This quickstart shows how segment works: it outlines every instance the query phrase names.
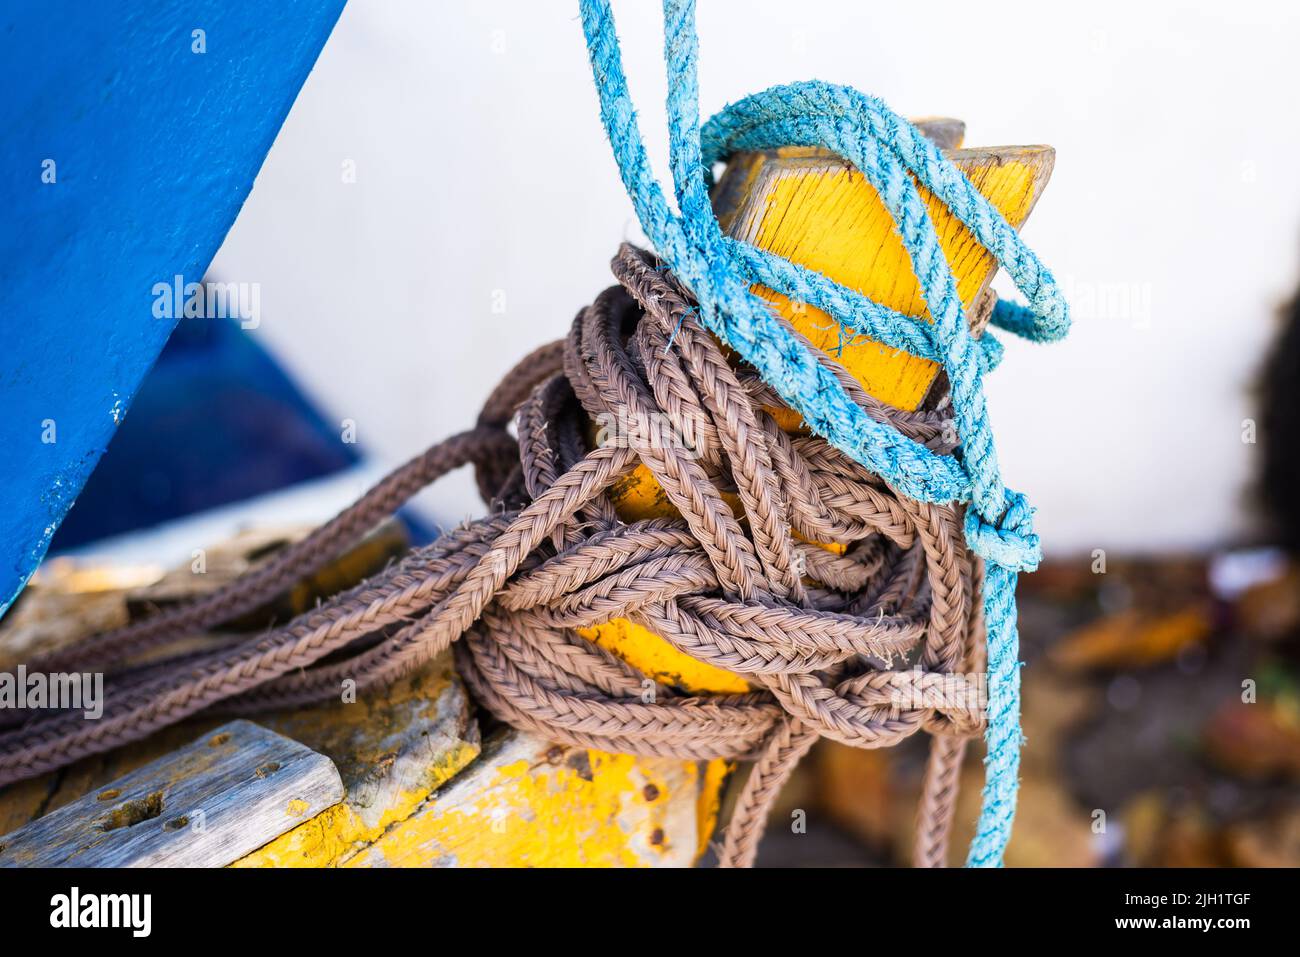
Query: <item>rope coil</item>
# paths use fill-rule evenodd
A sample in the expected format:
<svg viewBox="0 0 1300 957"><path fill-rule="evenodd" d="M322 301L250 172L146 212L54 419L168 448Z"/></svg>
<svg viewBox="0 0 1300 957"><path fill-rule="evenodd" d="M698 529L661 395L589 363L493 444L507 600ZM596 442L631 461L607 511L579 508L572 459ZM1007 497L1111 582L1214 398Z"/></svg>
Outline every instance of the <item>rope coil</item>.
<svg viewBox="0 0 1300 957"><path fill-rule="evenodd" d="M489 399L476 429L441 444L390 476L338 519L209 600L92 639L33 665L46 670L118 661L231 618L326 561L430 480L470 462L498 511L449 533L384 573L270 633L160 668L155 665L110 675L102 720L55 714L0 735L0 782L25 777L131 741L203 709L245 713L335 699L345 678L362 690L382 687L455 644L459 669L479 702L509 724L572 745L643 755L756 761L724 843L724 864L752 862L769 805L796 762L820 735L860 747L884 747L923 730L936 736L918 836L917 862L942 863L949 829L960 741L983 729L981 711L941 693L943 676L981 670L977 564L961 545L961 508L910 501L819 438L784 433L772 417L776 396L752 371L732 366L719 343L694 320L695 305L659 262L626 245L612 262L619 282L578 315L568 337L525 358ZM646 676L572 630L622 617L642 624L688 655L747 677L756 688L749 694L697 697L660 684L647 699ZM682 517L623 523L608 490L640 463L648 466ZM822 358L863 408L935 450L945 451L945 418L938 412L900 413L873 400L829 357ZM676 432L695 422L697 441L689 447L632 431L592 447L587 424L613 409L664 417ZM844 542L842 556L809 542ZM742 502L743 526L726 500L731 494ZM505 431L517 408L517 441Z"/></svg>
<svg viewBox="0 0 1300 957"><path fill-rule="evenodd" d="M0 733L0 785L130 742L203 710L254 711L332 699L346 678L360 690L382 686L454 645L460 670L481 704L508 723L569 744L646 755L754 760L719 855L726 866L752 863L770 803L801 757L820 735L863 748L888 746L923 729L932 735L913 858L926 866L944 862L965 740L984 731L989 749L983 811L968 864L999 865L1013 818L1020 738L1014 576L1038 563L1029 505L1000 480L980 383L1001 353L991 336L974 337L916 183L943 199L1029 296L1030 309L986 301L993 325L1040 342L1060 337L1068 324L1059 289L1000 214L912 126L856 91L815 83L776 88L732 106L699 129L693 1L664 0L672 167L679 213L673 213L649 170L627 90L607 0L581 0L581 10L604 121L631 199L659 258L625 245L612 262L619 282L578 315L567 339L527 356L489 398L475 429L440 443L394 472L338 517L238 581L183 607L99 636L30 665L48 671L111 664L239 616L320 567L431 481L468 463L496 513L452 531L392 568L264 636L109 676L101 721L54 713ZM787 144L827 146L862 170L895 218L930 308L930 324L893 313L817 274L722 236L708 202L709 166L734 150ZM941 362L950 388L945 412L902 412L883 405L748 290L755 281L824 309L846 329ZM647 682L646 676L572 630L617 617L642 624L688 655L746 677L754 692L701 697ZM652 473L681 518L621 522L609 490L640 464ZM670 424L668 433L633 428L592 447L586 424L601 417ZM986 670L988 710L946 693L946 678ZM799 411L815 435L787 435L769 412L783 404ZM813 542L843 542L848 551L836 556ZM713 332L747 363L733 366ZM690 446L664 439L690 432ZM517 439L506 430L517 411Z"/></svg>

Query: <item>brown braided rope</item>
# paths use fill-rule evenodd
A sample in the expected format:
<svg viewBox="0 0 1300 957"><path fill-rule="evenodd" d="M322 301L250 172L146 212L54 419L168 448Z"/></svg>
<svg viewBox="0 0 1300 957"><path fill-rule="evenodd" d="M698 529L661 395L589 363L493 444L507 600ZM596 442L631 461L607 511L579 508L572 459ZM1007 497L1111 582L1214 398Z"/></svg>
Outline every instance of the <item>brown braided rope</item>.
<svg viewBox="0 0 1300 957"><path fill-rule="evenodd" d="M924 867L944 864L965 740L983 730L979 705L936 693L947 675L981 671L984 649L978 595L980 568L964 547L959 510L909 500L819 438L783 432L770 412L780 401L755 374L730 362L721 345L695 322L688 294L648 254L624 244L612 262L618 282L577 315L568 337L526 357L490 396L475 428L440 443L391 473L339 516L238 580L202 598L56 652L28 666L33 672L110 668L101 720L53 711L0 733L0 785L136 740L199 711L253 712L333 699L348 678L361 690L380 688L454 645L458 667L479 703L510 725L572 745L640 755L753 761L719 852L723 866L751 864L772 802L802 756L821 735L863 749L889 746L923 729L933 736L918 816L913 860ZM119 667L131 657L247 613L327 563L430 482L469 463L493 514L449 532L391 568L265 635L145 667ZM574 631L625 617L699 660L746 677L754 692L696 696L658 683ZM901 413L873 400L843 368L823 354L820 359L868 413L939 452L951 451L956 437L940 412ZM622 522L609 491L641 463L651 472L681 517ZM591 421L632 424L593 444ZM842 543L839 555L813 542ZM517 414L517 440L506 430Z"/></svg>

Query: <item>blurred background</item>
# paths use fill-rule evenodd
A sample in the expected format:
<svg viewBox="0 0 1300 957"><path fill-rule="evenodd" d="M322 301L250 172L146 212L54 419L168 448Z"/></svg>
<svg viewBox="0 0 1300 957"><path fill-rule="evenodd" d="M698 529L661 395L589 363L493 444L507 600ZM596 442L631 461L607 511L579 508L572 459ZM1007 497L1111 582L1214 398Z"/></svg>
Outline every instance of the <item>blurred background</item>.
<svg viewBox="0 0 1300 957"><path fill-rule="evenodd" d="M1284 3L903 4L773 0L700 4L703 112L775 83L817 77L875 93L903 115L963 118L969 146L1045 143L1057 148L1056 172L1023 233L1065 287L1075 321L1067 342L1046 348L1014 342L987 388L1005 476L1036 503L1048 564L1022 585L1027 736L1022 808L1008 864L1300 864L1300 574L1288 551L1297 543L1300 339L1287 306L1298 283L1300 212L1297 33L1300 8ZM603 136L575 7L566 0L429 4L415 0L351 0L282 130L208 277L258 288L257 323L181 324L51 552L90 561L183 563L196 536L217 542L244 527L322 521L388 468L471 423L492 386L529 349L563 335L576 310L612 281L606 265L620 240L643 241ZM775 828L762 863L904 862L923 756L916 740L887 754L821 746L784 797L784 807L814 808L804 840ZM667 172L658 4L615 2L628 72L657 170ZM482 510L468 475L454 475L422 495L407 517L417 539ZM64 563L48 562L32 587L54 587ZM977 757L963 791L978 801Z"/></svg>

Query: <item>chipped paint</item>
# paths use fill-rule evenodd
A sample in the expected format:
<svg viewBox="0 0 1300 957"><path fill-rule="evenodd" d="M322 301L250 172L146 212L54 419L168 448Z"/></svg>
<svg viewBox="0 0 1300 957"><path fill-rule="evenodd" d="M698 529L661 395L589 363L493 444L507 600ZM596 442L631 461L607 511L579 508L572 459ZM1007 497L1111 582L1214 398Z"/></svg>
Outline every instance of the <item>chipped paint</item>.
<svg viewBox="0 0 1300 957"><path fill-rule="evenodd" d="M429 812L393 828L366 854L352 859L348 866L387 865L582 867L685 865L692 862L700 842L694 797L698 792L702 772L695 762L643 758L553 745L535 737L513 733L502 754L486 757L481 765L468 771L430 804Z"/></svg>

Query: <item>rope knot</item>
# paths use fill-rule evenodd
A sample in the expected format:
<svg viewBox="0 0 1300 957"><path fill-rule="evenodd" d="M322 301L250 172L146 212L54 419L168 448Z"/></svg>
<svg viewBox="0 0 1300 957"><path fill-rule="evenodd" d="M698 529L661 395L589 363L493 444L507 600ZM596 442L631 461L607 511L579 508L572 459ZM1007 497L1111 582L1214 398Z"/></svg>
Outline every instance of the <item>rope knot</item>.
<svg viewBox="0 0 1300 957"><path fill-rule="evenodd" d="M985 559L1011 571L1035 572L1041 559L1040 539L1033 530L1032 517L1035 511L1023 494L1009 489L1004 489L1004 508L1001 517L990 521L973 506L967 510L964 527L967 543L972 551Z"/></svg>

